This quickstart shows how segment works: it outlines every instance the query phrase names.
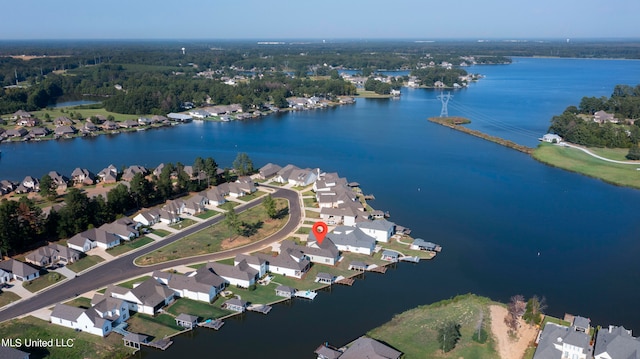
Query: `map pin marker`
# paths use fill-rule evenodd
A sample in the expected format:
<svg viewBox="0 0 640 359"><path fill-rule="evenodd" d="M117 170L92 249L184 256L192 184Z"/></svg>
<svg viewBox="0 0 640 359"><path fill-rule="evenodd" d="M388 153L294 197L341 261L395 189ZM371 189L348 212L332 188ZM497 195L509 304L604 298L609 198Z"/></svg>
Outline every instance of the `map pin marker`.
<svg viewBox="0 0 640 359"><path fill-rule="evenodd" d="M327 224L321 221L318 221L312 226L312 230L315 237L318 243L318 245L321 245L328 231L328 227Z"/></svg>

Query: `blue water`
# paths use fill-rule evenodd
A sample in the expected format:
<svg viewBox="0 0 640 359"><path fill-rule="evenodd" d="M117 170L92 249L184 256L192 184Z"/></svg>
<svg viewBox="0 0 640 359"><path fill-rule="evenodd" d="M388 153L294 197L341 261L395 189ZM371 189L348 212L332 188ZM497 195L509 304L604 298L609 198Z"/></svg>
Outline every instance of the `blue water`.
<svg viewBox="0 0 640 359"><path fill-rule="evenodd" d="M60 102L53 105L51 107L55 108L66 107L70 107L84 105L98 104L99 102L98 101L84 100L77 100L75 101L70 101Z"/></svg>
<svg viewBox="0 0 640 359"><path fill-rule="evenodd" d="M265 357L313 357L312 351L325 340L342 345L392 317L395 313L469 291L505 302L514 294L546 296L550 315L562 316L565 311L590 317L595 325L616 324L640 331L640 311L634 310L640 299L638 287L640 247L640 223L635 219L640 201L640 191L612 186L597 180L542 165L526 155L428 122L427 117L439 115L441 107L434 91L421 89L403 89L400 100L358 100L355 105L324 110L287 113L249 121L222 123L197 122L177 127L88 139L1 144L0 178L20 179L27 175L39 176L52 169L68 174L77 166L87 167L96 172L111 163L118 167L135 163L151 167L161 162L192 162L196 156L213 156L222 166L229 166L239 151L247 152L258 166L268 162L320 167L361 183L366 193L375 193L374 207L390 211L394 222L412 228L414 235L442 244L445 250L434 260L414 265L404 264L382 276L370 275L350 288L336 287L332 293L323 293L311 303L296 302L290 307L277 305L268 316L248 314L239 321L229 321L219 332L201 331L180 337L168 352L144 351L145 358L171 357L182 351L204 355L213 351L225 358ZM581 96L608 96L617 83L634 85L640 82L640 61L517 58L512 65L480 66L469 70L487 77L464 90L454 91L448 113L472 118L471 127L530 146L546 131L551 117L570 105L578 105Z"/></svg>

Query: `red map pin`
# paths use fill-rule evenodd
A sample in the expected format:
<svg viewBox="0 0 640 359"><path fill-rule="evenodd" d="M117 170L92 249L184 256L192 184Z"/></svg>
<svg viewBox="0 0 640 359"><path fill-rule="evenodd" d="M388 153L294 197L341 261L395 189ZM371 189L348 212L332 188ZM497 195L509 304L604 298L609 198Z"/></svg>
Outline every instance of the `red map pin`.
<svg viewBox="0 0 640 359"><path fill-rule="evenodd" d="M318 221L312 226L312 230L318 243L318 245L321 245L325 237L328 232L328 228L327 224L321 221Z"/></svg>

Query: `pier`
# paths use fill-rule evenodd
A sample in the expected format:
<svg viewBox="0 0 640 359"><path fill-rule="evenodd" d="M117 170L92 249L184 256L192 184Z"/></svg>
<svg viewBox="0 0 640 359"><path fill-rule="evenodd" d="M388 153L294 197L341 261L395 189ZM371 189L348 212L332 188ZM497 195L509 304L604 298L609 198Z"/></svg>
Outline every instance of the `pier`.
<svg viewBox="0 0 640 359"><path fill-rule="evenodd" d="M295 291L297 292L293 295L296 297L313 300L317 295L317 293L318 292L306 290L308 291Z"/></svg>
<svg viewBox="0 0 640 359"><path fill-rule="evenodd" d="M416 256L403 256L398 259L400 261L409 262L418 263L420 262L420 258Z"/></svg>
<svg viewBox="0 0 640 359"><path fill-rule="evenodd" d="M267 314L271 311L272 307L268 305L258 304L254 304L256 305L249 305L247 308L247 310L261 313L266 315Z"/></svg>
<svg viewBox="0 0 640 359"><path fill-rule="evenodd" d="M384 274L387 270L387 267L385 266L377 266L373 265L366 269L370 272L380 273Z"/></svg>
<svg viewBox="0 0 640 359"><path fill-rule="evenodd" d="M352 278L343 278L336 280L335 283L344 285L351 286L354 284L355 280Z"/></svg>
<svg viewBox="0 0 640 359"><path fill-rule="evenodd" d="M165 350L174 343L172 341L168 339L160 339L152 342L146 343L139 343L142 345L162 350Z"/></svg>
<svg viewBox="0 0 640 359"><path fill-rule="evenodd" d="M204 322L197 324L201 327L217 330L219 330L224 324L224 322L220 320L216 319L213 320L209 319Z"/></svg>

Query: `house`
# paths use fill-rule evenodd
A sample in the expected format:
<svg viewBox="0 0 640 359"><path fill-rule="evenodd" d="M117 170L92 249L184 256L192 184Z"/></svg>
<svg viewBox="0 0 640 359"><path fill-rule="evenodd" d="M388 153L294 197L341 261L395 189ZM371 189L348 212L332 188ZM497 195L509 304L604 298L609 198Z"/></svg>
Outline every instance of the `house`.
<svg viewBox="0 0 640 359"><path fill-rule="evenodd" d="M0 346L0 358L9 359L29 359L30 355L30 353L25 352L9 346Z"/></svg>
<svg viewBox="0 0 640 359"><path fill-rule="evenodd" d="M88 170L89 169L79 168L75 168L71 175L71 179L74 184L92 185L95 184L95 175Z"/></svg>
<svg viewBox="0 0 640 359"><path fill-rule="evenodd" d="M184 201L180 199L175 199L177 200L168 200L162 208L165 211L173 214L178 215L182 214L186 205L185 205Z"/></svg>
<svg viewBox="0 0 640 359"><path fill-rule="evenodd" d="M122 176L122 180L130 182L136 174L147 175L148 171L145 167L138 165L132 165L125 169Z"/></svg>
<svg viewBox="0 0 640 359"><path fill-rule="evenodd" d="M311 262L320 264L331 265L331 266L336 265L340 257L338 248L330 239L326 238L321 242L318 242L312 230L309 234L307 241L307 246L298 246L290 241L282 241L280 246L287 245L293 245L307 256Z"/></svg>
<svg viewBox="0 0 640 359"><path fill-rule="evenodd" d="M329 285L334 283L334 276L330 274L322 272L319 272L316 276L315 282L316 282L324 284L329 284Z"/></svg>
<svg viewBox="0 0 640 359"><path fill-rule="evenodd" d="M38 138L45 137L48 133L48 129L41 127L34 127L30 130L29 131L29 136L33 138Z"/></svg>
<svg viewBox="0 0 640 359"><path fill-rule="evenodd" d="M336 348L329 346L328 343L325 343L321 345L313 352L317 355L317 359L338 359L342 354L343 353Z"/></svg>
<svg viewBox="0 0 640 359"><path fill-rule="evenodd" d="M81 128L80 127L80 131L85 133L89 132L93 132L98 130L98 127L93 123L89 121L85 121Z"/></svg>
<svg viewBox="0 0 640 359"><path fill-rule="evenodd" d="M23 110L18 110L12 115L11 119L13 120L17 120L27 118L31 118L32 116L33 115L28 112Z"/></svg>
<svg viewBox="0 0 640 359"><path fill-rule="evenodd" d="M4 136L9 138L14 137L12 138L17 138L25 136L29 133L28 132L25 128L20 127L22 128L14 129L9 129L4 132Z"/></svg>
<svg viewBox="0 0 640 359"><path fill-rule="evenodd" d="M348 269L351 270L357 271L361 271L363 272L367 270L368 266L368 265L363 262L357 261L352 261L350 264Z"/></svg>
<svg viewBox="0 0 640 359"><path fill-rule="evenodd" d="M32 191L38 191L39 189L39 181L38 179L31 176L26 176L21 183L23 186Z"/></svg>
<svg viewBox="0 0 640 359"><path fill-rule="evenodd" d="M176 325L177 325L186 329L192 329L196 327L198 323L198 318L199 317L182 313L176 317Z"/></svg>
<svg viewBox="0 0 640 359"><path fill-rule="evenodd" d="M200 281L201 278L196 275L196 272L191 272L185 275L174 273L170 273L155 271L152 276L159 282L165 285L173 291L177 297L190 299L209 303L213 301L220 291L224 290L226 286L226 281L219 276L213 283L210 279L208 282Z"/></svg>
<svg viewBox="0 0 640 359"><path fill-rule="evenodd" d="M319 169L313 170L308 168L306 169L296 169L292 170L288 178L288 183L293 184L291 185L302 187L307 186L315 182Z"/></svg>
<svg viewBox="0 0 640 359"><path fill-rule="evenodd" d="M189 111L189 115L190 115L194 118L201 119L208 118L211 114L208 112L204 110L198 109L194 110Z"/></svg>
<svg viewBox="0 0 640 359"><path fill-rule="evenodd" d="M107 183L116 183L118 175L118 171L116 167L112 164L110 164L110 165L102 170L98 173L98 176L102 182Z"/></svg>
<svg viewBox="0 0 640 359"><path fill-rule="evenodd" d="M260 253L254 255L266 261L267 266L267 270L272 273L275 273L300 279L310 268L310 261L300 250L293 248L288 248L281 248L280 252L275 256L262 253Z"/></svg>
<svg viewBox="0 0 640 359"><path fill-rule="evenodd" d="M20 281L29 281L38 278L40 274L40 270L29 265L25 263L12 259L8 259L6 260L0 261L0 270L11 274L12 279Z"/></svg>
<svg viewBox="0 0 640 359"><path fill-rule="evenodd" d="M129 310L151 315L155 315L158 310L172 302L175 294L173 290L161 284L155 278L150 278L139 284L134 284L134 288L130 289L112 285L108 287L105 296L121 299L128 303Z"/></svg>
<svg viewBox="0 0 640 359"><path fill-rule="evenodd" d="M135 238L139 236L139 232L137 229L141 225L127 217L122 217L111 223L106 223L99 227L102 231L103 230L108 233L118 236L122 240L130 240Z"/></svg>
<svg viewBox="0 0 640 359"><path fill-rule="evenodd" d="M615 117L614 114L610 114L605 111L601 110L594 113L594 119L593 117L594 122L596 122L602 124L608 122L614 123L618 123L618 121Z"/></svg>
<svg viewBox="0 0 640 359"><path fill-rule="evenodd" d="M617 358L634 359L640 358L640 340L637 338L632 336L632 331L628 330L621 326L613 326L611 325L607 328L602 328L598 330L595 342L594 355L594 359L613 359Z"/></svg>
<svg viewBox="0 0 640 359"><path fill-rule="evenodd" d="M91 302L92 306L88 309L84 309L59 303L54 308L49 319L51 323L101 336L107 336L115 326L125 321L129 318L129 313L128 304L122 300L96 294Z"/></svg>
<svg viewBox="0 0 640 359"><path fill-rule="evenodd" d="M299 168L291 164L288 164L277 172L273 180L279 183L288 183L289 178L291 174L294 170L299 170Z"/></svg>
<svg viewBox="0 0 640 359"><path fill-rule="evenodd" d="M112 130L116 130L119 128L118 124L112 121L108 120L106 121L104 121L101 126L103 130L108 130L108 131Z"/></svg>
<svg viewBox="0 0 640 359"><path fill-rule="evenodd" d="M252 179L248 176L238 177L238 179L236 182L228 183L229 189L229 195L233 197L240 197L256 192L256 187Z"/></svg>
<svg viewBox="0 0 640 359"><path fill-rule="evenodd" d="M55 128L53 133L57 136L66 136L75 134L77 131L73 126L63 125L65 126L60 126Z"/></svg>
<svg viewBox="0 0 640 359"><path fill-rule="evenodd" d="M41 247L25 256L25 261L38 266L45 267L55 263L61 262L66 264L76 262L80 257L80 252L65 246L55 243L51 243L51 244Z"/></svg>
<svg viewBox="0 0 640 359"><path fill-rule="evenodd" d="M139 125L138 121L131 119L126 119L128 120L123 121L120 123L120 127L129 129L130 128L136 127Z"/></svg>
<svg viewBox="0 0 640 359"><path fill-rule="evenodd" d="M129 332L127 334L123 336L123 342L124 346L139 350L141 346L141 344L148 343L149 338L148 336Z"/></svg>
<svg viewBox="0 0 640 359"><path fill-rule="evenodd" d="M158 177L161 175L163 168L164 170L165 165L164 163L160 163L152 172L153 175L157 177Z"/></svg>
<svg viewBox="0 0 640 359"><path fill-rule="evenodd" d="M275 290L276 295L282 297L289 298L293 297L296 291L296 289L287 286L279 285Z"/></svg>
<svg viewBox="0 0 640 359"><path fill-rule="evenodd" d="M248 288L253 285L258 278L259 271L251 267L245 260L242 260L233 266L215 262L210 262L205 265L205 268L211 271L225 280L231 285L243 288Z"/></svg>
<svg viewBox="0 0 640 359"><path fill-rule="evenodd" d="M168 119L173 121L180 122L188 122L192 120L192 116L184 114L174 113L171 113L167 114Z"/></svg>
<svg viewBox="0 0 640 359"><path fill-rule="evenodd" d="M214 206L218 206L225 203L226 201L223 194L221 194L217 186L214 186L214 187L206 191L201 192L200 195L207 199L205 205Z"/></svg>
<svg viewBox="0 0 640 359"><path fill-rule="evenodd" d="M440 246L434 243L426 241L422 239L416 237L410 246L410 249L415 250L422 250L436 252L434 251L439 251L440 247Z"/></svg>
<svg viewBox="0 0 640 359"><path fill-rule="evenodd" d="M183 212L191 215L195 215L205 210L205 204L209 201L203 196L198 194L184 201L185 205L183 211Z"/></svg>
<svg viewBox="0 0 640 359"><path fill-rule="evenodd" d="M553 143L558 143L562 142L563 138L557 135L558 134L554 134L546 133L541 139L540 137L540 141L544 142Z"/></svg>
<svg viewBox="0 0 640 359"><path fill-rule="evenodd" d="M283 168L278 165L271 163L269 163L259 169L259 175L260 179L267 179L273 177Z"/></svg>
<svg viewBox="0 0 640 359"><path fill-rule="evenodd" d="M260 278L264 276L267 272L267 268L266 261L262 259L255 256L243 254L238 254L234 259L234 266L240 266L244 262L248 266L258 272L257 277Z"/></svg>
<svg viewBox="0 0 640 359"><path fill-rule="evenodd" d="M64 116L61 116L53 120L53 124L57 127L64 126L70 126L74 124L74 121L69 118Z"/></svg>
<svg viewBox="0 0 640 359"><path fill-rule="evenodd" d="M350 203L347 203L337 208L329 208L325 207L320 209L320 218L330 225L337 224L343 224L346 226L354 226L359 218L362 216L358 208Z"/></svg>
<svg viewBox="0 0 640 359"><path fill-rule="evenodd" d="M159 221L166 224L173 224L177 223L181 221L181 219L178 214L173 213L168 211L164 209L160 209L158 212L159 217Z"/></svg>
<svg viewBox="0 0 640 359"><path fill-rule="evenodd" d="M12 273L9 272L2 269L0 269L0 284L4 284L10 282L13 278L13 277Z"/></svg>
<svg viewBox="0 0 640 359"><path fill-rule="evenodd" d="M360 337L348 346L347 350L338 358L343 359L355 359L368 358L375 359L373 358L386 359L397 359L401 357L402 353L380 342L370 338L364 337Z"/></svg>
<svg viewBox="0 0 640 359"><path fill-rule="evenodd" d="M151 226L159 222L160 220L160 215L158 210L154 209L148 209L150 210L146 210L142 211L135 216L133 217L133 221L137 222L143 225L144 226Z"/></svg>
<svg viewBox="0 0 640 359"><path fill-rule="evenodd" d="M139 117L137 121L139 125L144 126L150 125L155 122L154 120L146 117Z"/></svg>
<svg viewBox="0 0 640 359"><path fill-rule="evenodd" d="M332 233L328 233L326 237L332 241L341 252L351 252L372 255L375 249L375 239L367 235L358 228L339 226Z"/></svg>
<svg viewBox="0 0 640 359"><path fill-rule="evenodd" d="M120 244L121 237L115 234L108 232L101 228L92 228L75 235L67 241L67 246L78 251L85 253L91 249L97 247L105 249L112 248Z"/></svg>
<svg viewBox="0 0 640 359"><path fill-rule="evenodd" d="M533 357L535 359L558 358L586 359L592 357L592 349L590 345L590 338L588 334L576 329L573 325L570 327L548 322L537 338L537 347Z"/></svg>
<svg viewBox="0 0 640 359"><path fill-rule="evenodd" d="M11 182L13 181L5 180L1 180L0 183L0 192L1 194L5 194L10 192L14 190L16 187L15 183Z"/></svg>
<svg viewBox="0 0 640 359"><path fill-rule="evenodd" d="M356 227L363 231L367 235L374 238L378 242L382 242L387 243L391 237L391 236L395 234L395 223L388 221L385 219L379 219L381 220L376 220L356 223Z"/></svg>
<svg viewBox="0 0 640 359"><path fill-rule="evenodd" d="M222 308L225 309L238 312L244 312L246 309L248 303L245 301L240 299L234 298L229 300L228 300L223 303Z"/></svg>
<svg viewBox="0 0 640 359"><path fill-rule="evenodd" d="M38 119L34 117L30 117L32 118L27 118L21 119L16 122L17 125L28 127L33 127L41 123L42 122Z"/></svg>
<svg viewBox="0 0 640 359"><path fill-rule="evenodd" d="M391 262L398 262L399 254L398 252L388 250L384 250L382 253L381 258L383 260Z"/></svg>
<svg viewBox="0 0 640 359"><path fill-rule="evenodd" d="M52 180L53 184L59 189L66 190L69 179L67 177L62 175L56 171L50 171L48 174Z"/></svg>

